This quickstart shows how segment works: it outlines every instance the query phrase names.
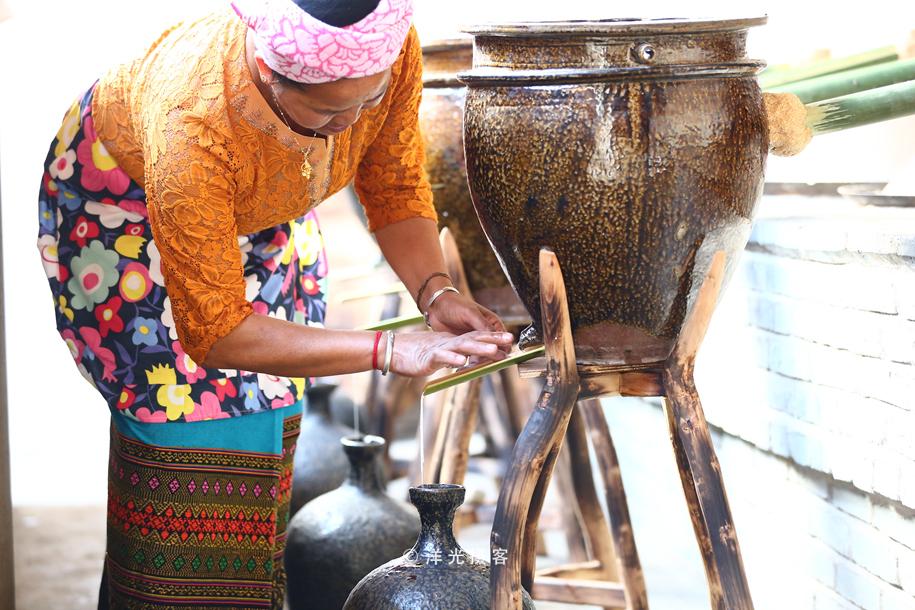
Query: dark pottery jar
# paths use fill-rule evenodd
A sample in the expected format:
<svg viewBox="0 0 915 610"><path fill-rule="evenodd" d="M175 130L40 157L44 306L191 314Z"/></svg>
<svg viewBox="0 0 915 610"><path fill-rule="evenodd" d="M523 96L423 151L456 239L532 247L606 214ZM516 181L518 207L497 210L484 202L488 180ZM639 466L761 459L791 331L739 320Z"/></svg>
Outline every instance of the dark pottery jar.
<svg viewBox="0 0 915 610"><path fill-rule="evenodd" d="M476 301L493 310L510 325L527 324L531 319L511 287L481 227L468 190L464 154L462 117L464 104L465 88L457 79L457 73L472 68L473 43L469 38L442 41L423 46L423 73L424 89L419 118L426 149L425 168L433 189L435 206L439 217L439 228L447 227L453 235L462 259L469 286Z"/></svg>
<svg viewBox="0 0 915 610"><path fill-rule="evenodd" d="M474 28L474 68L459 76L467 86L464 135L470 189L482 225L534 323L524 337L526 345L539 341L540 318L538 264L540 248L549 247L557 254L566 285L578 361L626 365L661 362L669 356L717 250L727 253L726 278L730 276L749 237L752 218L761 195L768 148L768 125L756 75L764 63L745 58L747 28L765 23L765 18L736 20L695 20L679 19L522 23Z"/></svg>
<svg viewBox="0 0 915 610"><path fill-rule="evenodd" d="M455 540L452 527L455 511L463 504L465 488L457 485L437 484L410 488L410 497L422 520L422 530L417 541L407 554L374 570L359 583L347 599L344 610L490 610L490 565L466 553ZM523 591L523 608L534 609L533 602L527 593Z"/></svg>
<svg viewBox="0 0 915 610"><path fill-rule="evenodd" d="M338 386L330 384L314 384L306 390L306 401L301 422L301 428L295 449L291 505L289 514L293 515L306 503L320 495L337 488L345 479L349 470L349 462L340 448L340 438L356 434L355 430L332 422L330 404L331 396Z"/></svg>
<svg viewBox="0 0 915 610"><path fill-rule="evenodd" d="M384 491L384 482L380 474L380 459L385 449L385 439L375 436L342 438L343 451L350 462L349 477L340 487L309 502L290 520L284 561L287 575L287 600L290 610L339 610L356 584L375 568L402 555L411 547L420 531L420 520L413 507L389 498Z"/></svg>

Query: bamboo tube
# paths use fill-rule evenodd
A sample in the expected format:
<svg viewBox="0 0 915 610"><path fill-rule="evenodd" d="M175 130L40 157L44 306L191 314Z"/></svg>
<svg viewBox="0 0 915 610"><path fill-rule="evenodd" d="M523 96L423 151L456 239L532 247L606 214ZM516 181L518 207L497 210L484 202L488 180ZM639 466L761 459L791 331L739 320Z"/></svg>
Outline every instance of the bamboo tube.
<svg viewBox="0 0 915 610"><path fill-rule="evenodd" d="M908 81L806 105L807 111L806 123L814 135L819 135L893 119L915 114L915 80Z"/></svg>
<svg viewBox="0 0 915 610"><path fill-rule="evenodd" d="M436 379L428 383L423 390L423 395L429 395L466 382L497 372L545 355L545 348L541 346L515 353L500 361L493 362L462 370Z"/></svg>
<svg viewBox="0 0 915 610"><path fill-rule="evenodd" d="M779 156L793 156L802 151L814 136L915 114L915 79L904 82L804 105L797 96L791 93L765 93L763 97L769 125L770 151Z"/></svg>
<svg viewBox="0 0 915 610"><path fill-rule="evenodd" d="M764 70L758 77L760 85L763 89L767 89L787 84L861 67L874 65L899 59L898 51L894 45L885 47L850 56L815 62L789 69Z"/></svg>
<svg viewBox="0 0 915 610"><path fill-rule="evenodd" d="M406 292L406 288L402 282L396 282L385 286L371 289L357 290L341 294L333 300L337 303L344 303L371 298Z"/></svg>
<svg viewBox="0 0 915 610"><path fill-rule="evenodd" d="M425 323L423 315L410 314L387 319L357 328L357 330L376 331L392 330L400 328L419 325Z"/></svg>
<svg viewBox="0 0 915 610"><path fill-rule="evenodd" d="M910 59L882 63L874 66L864 67L779 86L768 88L767 92L782 92L793 93L805 104L807 104L915 79L915 59Z"/></svg>

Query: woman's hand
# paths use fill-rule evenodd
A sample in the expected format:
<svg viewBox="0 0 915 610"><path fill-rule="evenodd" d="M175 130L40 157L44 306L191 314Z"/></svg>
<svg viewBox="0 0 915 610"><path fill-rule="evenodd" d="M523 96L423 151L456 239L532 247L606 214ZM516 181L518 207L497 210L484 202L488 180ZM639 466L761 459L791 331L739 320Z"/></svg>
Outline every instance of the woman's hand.
<svg viewBox="0 0 915 610"><path fill-rule="evenodd" d="M429 323L433 331L446 332L458 335L472 331L484 331L505 332L505 326L496 314L463 295L451 292L447 292L438 297L429 309L428 314Z"/></svg>
<svg viewBox="0 0 915 610"><path fill-rule="evenodd" d="M504 360L511 347L513 336L508 332L475 331L458 336L445 332L425 332L403 333L396 335L391 366L391 371L400 375L414 377L427 376L442 368L463 366L469 362Z"/></svg>

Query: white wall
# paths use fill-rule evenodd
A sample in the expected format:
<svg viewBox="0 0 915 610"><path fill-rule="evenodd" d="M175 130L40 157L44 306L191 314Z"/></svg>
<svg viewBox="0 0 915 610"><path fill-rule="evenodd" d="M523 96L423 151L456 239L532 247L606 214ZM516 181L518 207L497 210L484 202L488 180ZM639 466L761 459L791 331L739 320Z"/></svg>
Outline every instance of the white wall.
<svg viewBox="0 0 915 610"><path fill-rule="evenodd" d="M136 2L124 0L7 0L14 17L0 25L0 152L3 211L12 470L14 503L23 504L104 502L107 441L107 414L100 398L79 376L55 330L50 296L34 245L36 233L36 198L44 154L70 101L109 66L137 54L168 25L188 14L223 4L218 0ZM821 16L822 5L780 0L743 8L743 15L769 13L771 23L751 35L752 54L775 63L801 61L821 48L832 48L836 54L850 53L897 42L915 27L915 8L890 0L876 0L863 11L834 10ZM464 0L452 3L441 0L417 0L417 22L425 40L453 35L457 24L503 20L629 16L718 16L733 12L732 3L723 0L685 5L665 0L646 5L589 0L554 2L511 0ZM771 161L769 179L789 181L888 180L911 152L909 141L915 133L915 118L821 138L799 159Z"/></svg>

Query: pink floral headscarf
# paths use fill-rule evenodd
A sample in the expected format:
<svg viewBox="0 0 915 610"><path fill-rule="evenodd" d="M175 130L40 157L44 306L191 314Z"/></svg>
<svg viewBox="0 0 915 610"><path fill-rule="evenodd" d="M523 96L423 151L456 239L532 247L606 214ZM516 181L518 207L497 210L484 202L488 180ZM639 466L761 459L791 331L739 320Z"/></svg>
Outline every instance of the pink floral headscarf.
<svg viewBox="0 0 915 610"><path fill-rule="evenodd" d="M345 78L357 78L379 73L391 66L397 58L409 32L413 12L411 0L381 0L375 10L357 23L340 28L329 25L311 16L300 8L291 0L233 0L230 5L254 33L256 46L270 68L294 81L312 84L329 82Z"/></svg>

